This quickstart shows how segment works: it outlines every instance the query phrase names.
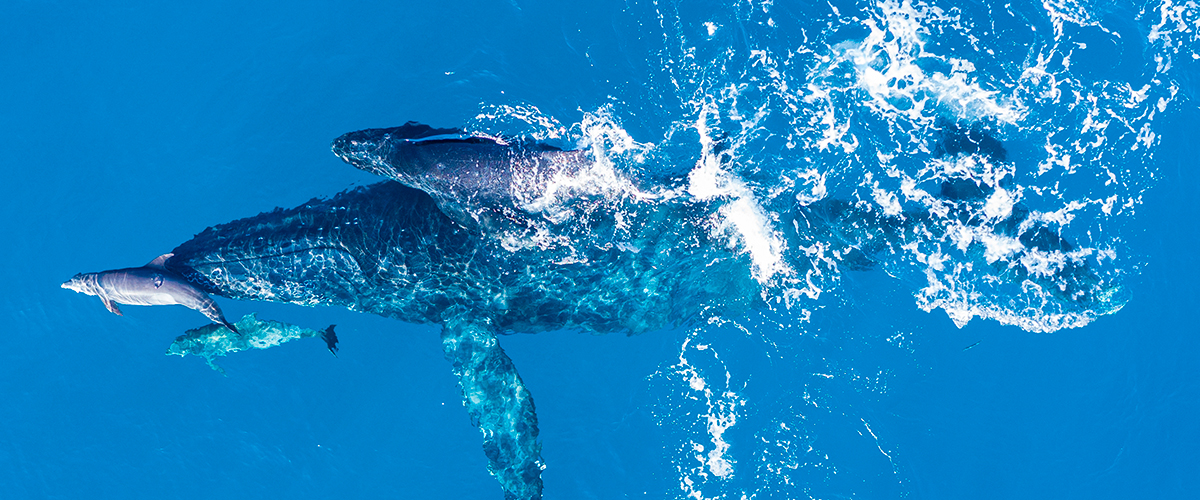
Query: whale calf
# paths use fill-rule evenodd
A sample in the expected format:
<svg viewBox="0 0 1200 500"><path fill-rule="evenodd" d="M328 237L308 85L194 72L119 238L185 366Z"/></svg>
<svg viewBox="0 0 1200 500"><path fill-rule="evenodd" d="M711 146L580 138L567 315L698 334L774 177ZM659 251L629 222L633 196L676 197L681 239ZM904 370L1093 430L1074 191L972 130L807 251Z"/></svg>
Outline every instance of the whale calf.
<svg viewBox="0 0 1200 500"><path fill-rule="evenodd" d="M460 129L437 128L411 121L399 127L360 130L342 135L332 142L333 153L355 167L396 181L429 194L445 214L460 224L495 229L495 220L526 216L521 208L546 194L548 186L558 177L576 174L594 163L588 152L580 150L564 150L548 144L523 139L507 140L488 136L472 135Z"/></svg>
<svg viewBox="0 0 1200 500"><path fill-rule="evenodd" d="M95 273L80 273L61 285L65 289L99 297L110 312L123 316L117 304L136 305L182 305L200 312L212 321L237 332L236 328L226 320L216 302L204 291L191 284L181 276L164 268L165 262L174 255L169 253L159 257L142 267L112 270Z"/></svg>

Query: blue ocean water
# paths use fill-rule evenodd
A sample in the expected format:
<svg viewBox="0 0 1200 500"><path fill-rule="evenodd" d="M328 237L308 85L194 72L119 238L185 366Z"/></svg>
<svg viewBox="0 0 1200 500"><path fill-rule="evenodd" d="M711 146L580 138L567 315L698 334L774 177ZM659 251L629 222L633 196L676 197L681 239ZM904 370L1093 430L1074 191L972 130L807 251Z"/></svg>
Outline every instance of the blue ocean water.
<svg viewBox="0 0 1200 500"><path fill-rule="evenodd" d="M216 2L188 7L131 2L10 2L1 7L5 166L1 301L8 328L1 364L0 490L5 498L501 497L440 347L437 329L342 310L218 299L230 318L249 313L315 328L337 323L342 345L335 359L314 339L228 356L223 377L198 359L162 355L173 339L204 320L186 308L125 308L124 318L58 285L77 272L141 265L210 226L378 181L329 154L329 141L345 132L414 121L496 135L530 136L566 147L587 147L649 192L674 190L712 208L708 218L679 220L710 232L749 262L745 272L761 284L764 306L640 335L556 332L501 338L537 403L547 498L1195 498L1200 397L1197 327L1194 139L1200 131L1200 10L1193 1L989 3L887 2L512 2L377 4ZM928 217L932 232L910 235L872 254L877 263L861 270L841 259L847 249L888 233L885 226L858 227L804 241L786 238L794 208L836 198L893 217ZM1020 204L1073 249L1029 253L995 227ZM948 129L974 130L1003 144L1004 156L946 151ZM947 206L939 182L958 179L986 186L986 199ZM1069 262L1086 262L1088 279L1071 279Z"/></svg>

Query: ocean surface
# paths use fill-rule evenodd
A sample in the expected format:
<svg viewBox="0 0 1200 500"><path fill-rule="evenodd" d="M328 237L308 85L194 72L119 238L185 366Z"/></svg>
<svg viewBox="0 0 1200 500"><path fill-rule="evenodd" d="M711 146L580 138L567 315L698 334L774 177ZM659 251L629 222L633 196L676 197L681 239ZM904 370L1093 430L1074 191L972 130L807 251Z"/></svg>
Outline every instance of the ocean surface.
<svg viewBox="0 0 1200 500"><path fill-rule="evenodd" d="M750 1L466 2L64 2L11 0L0 5L0 151L4 152L0 263L0 498L502 498L441 347L438 329L345 310L216 298L231 320L250 313L316 330L336 323L341 350L334 358L316 338L228 355L215 372L201 358L164 355L175 338L206 320L183 307L125 307L123 318L59 285L78 272L141 266L211 226L380 181L331 155L329 142L345 132L417 122L495 137L530 138L593 155L597 174L569 187L620 217L638 215L628 200L677 200L701 215L670 220L744 262L742 278L758 286L750 308L688 303L703 312L647 333L556 331L499 338L537 404L546 498L842 499L1200 498L1200 364L1197 141L1200 136L1200 5L1193 1L1103 2ZM567 250L599 241L573 216L581 201L556 198L536 211L571 238L554 240Z"/></svg>

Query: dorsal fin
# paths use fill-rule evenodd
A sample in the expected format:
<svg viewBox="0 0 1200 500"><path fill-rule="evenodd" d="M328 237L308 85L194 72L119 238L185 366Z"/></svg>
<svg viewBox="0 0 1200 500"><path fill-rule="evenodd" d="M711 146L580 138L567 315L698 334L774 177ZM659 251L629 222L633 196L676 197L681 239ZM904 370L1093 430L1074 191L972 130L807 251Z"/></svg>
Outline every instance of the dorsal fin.
<svg viewBox="0 0 1200 500"><path fill-rule="evenodd" d="M154 259L143 267L165 269L165 264L167 260L171 258L175 254L171 253L166 253Z"/></svg>

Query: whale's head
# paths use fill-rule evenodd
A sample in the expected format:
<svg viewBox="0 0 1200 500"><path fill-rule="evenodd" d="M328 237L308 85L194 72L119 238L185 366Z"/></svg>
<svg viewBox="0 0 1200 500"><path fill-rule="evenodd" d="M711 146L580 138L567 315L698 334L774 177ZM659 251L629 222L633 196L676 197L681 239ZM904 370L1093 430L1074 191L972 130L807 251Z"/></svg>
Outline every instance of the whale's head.
<svg viewBox="0 0 1200 500"><path fill-rule="evenodd" d="M398 146L440 138L461 136L462 131L458 129L448 129L435 128L415 122L410 122L398 127L368 129L345 133L333 141L331 148L334 153L345 161L361 169L375 171L386 162L391 151Z"/></svg>
<svg viewBox="0 0 1200 500"><path fill-rule="evenodd" d="M97 277L97 273L79 273L67 281L61 284L61 288L72 290L80 293L84 293L90 295L96 295Z"/></svg>
<svg viewBox="0 0 1200 500"><path fill-rule="evenodd" d="M388 132L394 129L367 129L344 134L333 141L331 148L335 155L358 168L370 171L375 163L386 158L389 141L392 137Z"/></svg>

